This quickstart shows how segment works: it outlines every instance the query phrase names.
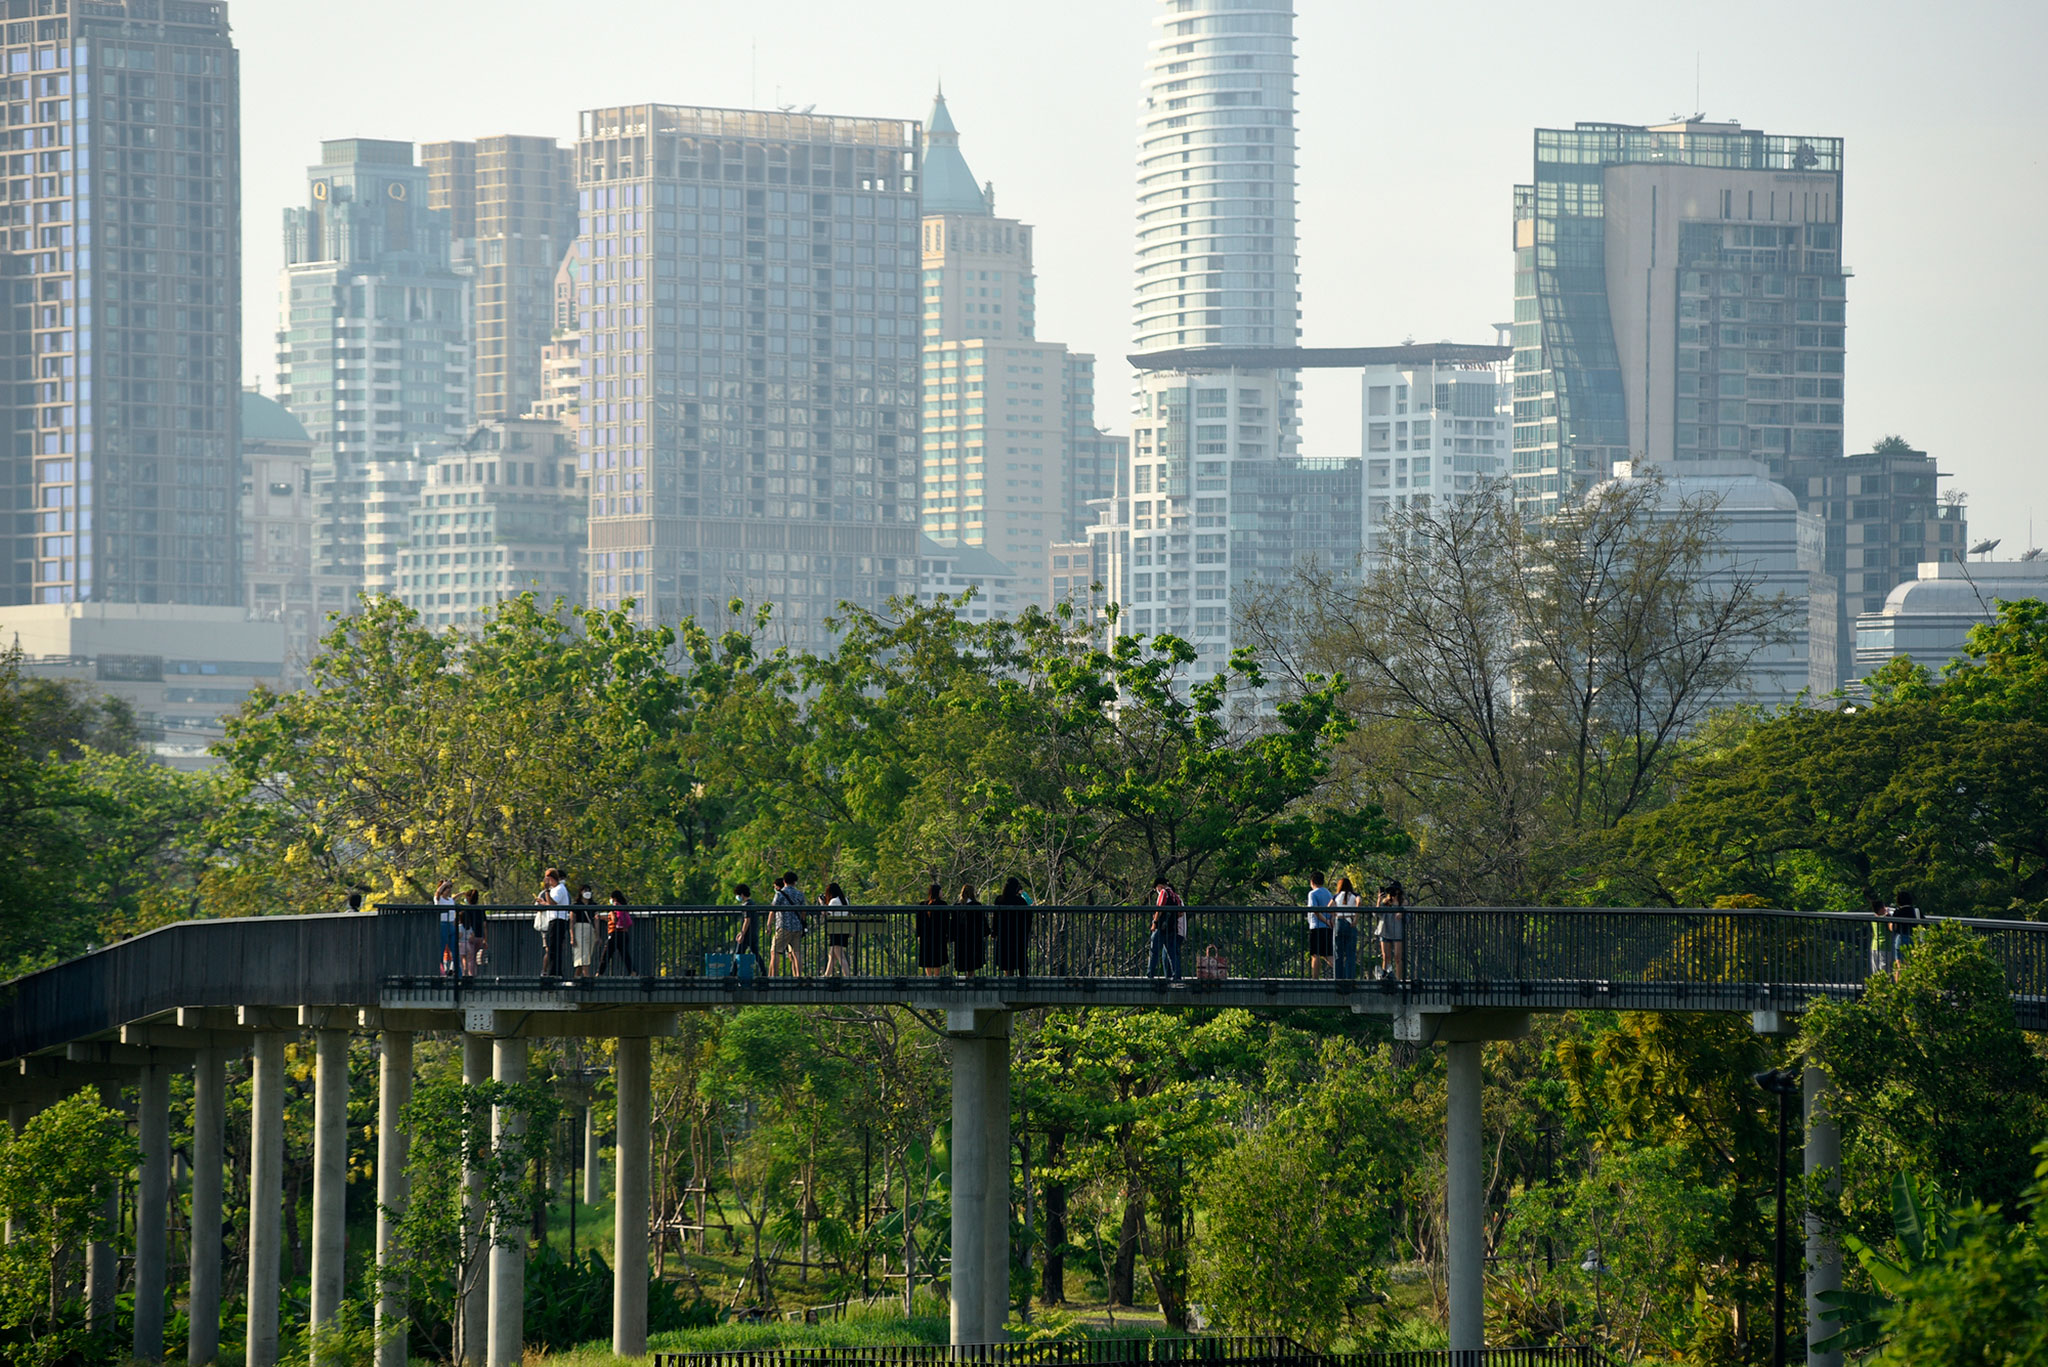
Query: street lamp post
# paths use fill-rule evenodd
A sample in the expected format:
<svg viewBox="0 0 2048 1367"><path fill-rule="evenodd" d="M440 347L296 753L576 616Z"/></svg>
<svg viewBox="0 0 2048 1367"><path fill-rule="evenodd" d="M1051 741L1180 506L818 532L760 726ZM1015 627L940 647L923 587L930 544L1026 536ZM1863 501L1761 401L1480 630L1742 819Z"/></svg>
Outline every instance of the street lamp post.
<svg viewBox="0 0 2048 1367"><path fill-rule="evenodd" d="M1778 1104L1776 1204L1773 1321L1774 1332L1773 1367L1786 1367L1785 1301L1786 1295L1786 1237L1787 1159L1790 1098L1802 1088L1799 1078L1783 1070L1774 1069L1753 1074L1753 1079L1760 1088L1776 1096Z"/></svg>

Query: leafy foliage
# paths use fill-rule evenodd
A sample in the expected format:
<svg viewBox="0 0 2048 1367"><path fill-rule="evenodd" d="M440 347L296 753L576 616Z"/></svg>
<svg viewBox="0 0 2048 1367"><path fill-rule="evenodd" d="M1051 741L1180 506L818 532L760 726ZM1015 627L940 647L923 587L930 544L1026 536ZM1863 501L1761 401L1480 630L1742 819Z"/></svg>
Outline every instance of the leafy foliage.
<svg viewBox="0 0 2048 1367"><path fill-rule="evenodd" d="M15 1228L14 1239L0 1248L0 1343L9 1361L34 1367L102 1357L104 1346L90 1343L81 1309L67 1283L67 1263L101 1228L103 1200L139 1157L120 1111L102 1106L85 1090L38 1111L18 1135L0 1126L0 1209Z"/></svg>

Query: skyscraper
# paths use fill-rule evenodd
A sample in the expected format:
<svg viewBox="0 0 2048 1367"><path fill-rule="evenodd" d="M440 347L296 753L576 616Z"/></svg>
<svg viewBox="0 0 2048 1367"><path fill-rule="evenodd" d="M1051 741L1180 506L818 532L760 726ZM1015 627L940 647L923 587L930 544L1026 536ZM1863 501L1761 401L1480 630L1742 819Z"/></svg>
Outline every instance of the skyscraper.
<svg viewBox="0 0 2048 1367"><path fill-rule="evenodd" d="M149 0L6 0L0 43L10 127L4 161L4 246L0 269L8 310L4 461L0 459L0 604L95 602L239 606L236 466L240 401L238 68L224 3Z"/></svg>
<svg viewBox="0 0 2048 1367"><path fill-rule="evenodd" d="M1167 631L1192 639L1200 655L1196 673L1213 673L1228 660L1230 589L1272 562L1252 528L1233 538L1232 490L1258 491L1270 484L1255 472L1233 473L1232 461L1273 461L1297 454L1299 385L1292 370L1273 368L1273 352L1298 344L1300 303L1296 227L1293 10L1287 0L1166 0L1148 65L1140 140L1134 334L1141 372L1128 471L1100 534L1107 542L1111 595L1133 605L1118 628L1143 633Z"/></svg>
<svg viewBox="0 0 2048 1367"><path fill-rule="evenodd" d="M1076 500L1102 496L1100 434L1094 424L1094 357L1035 339L1035 280L1032 227L993 214L992 187L978 187L959 148L959 136L942 93L927 124L922 193L923 419L923 523L926 534L947 544L983 548L1017 574L1019 602L1049 603L1048 548L1071 535Z"/></svg>
<svg viewBox="0 0 2048 1367"><path fill-rule="evenodd" d="M518 417L543 394L541 353L554 331L553 290L556 272L576 234L576 204L572 153L551 138L512 135L422 145L421 158L429 177L428 206L449 213L455 264L473 273L472 407L477 422L496 422Z"/></svg>
<svg viewBox="0 0 2048 1367"><path fill-rule="evenodd" d="M449 215L428 208L428 179L407 142L347 138L322 143L322 161L308 170L309 204L284 211L286 258L278 347L280 398L314 440L315 579L334 600L317 604L321 612L347 609L349 592L389 593L397 587L398 554L421 477L415 445L463 437L469 425L470 280L452 265Z"/></svg>
<svg viewBox="0 0 2048 1367"><path fill-rule="evenodd" d="M1755 460L1782 476L1788 458L1841 455L1845 275L1841 262L1843 143L1837 138L1773 135L1697 118L1659 126L1595 123L1535 131L1534 182L1515 188L1515 481L1519 499L1533 513L1549 512L1608 475L1612 464Z"/></svg>
<svg viewBox="0 0 2048 1367"><path fill-rule="evenodd" d="M638 104L583 112L577 149L580 275L575 286L583 377L578 438L590 477L590 603L614 608L630 597L644 620L723 614L728 599L775 603L779 640L822 645L825 620L842 600L873 606L916 591L918 567L919 140L915 121Z"/></svg>

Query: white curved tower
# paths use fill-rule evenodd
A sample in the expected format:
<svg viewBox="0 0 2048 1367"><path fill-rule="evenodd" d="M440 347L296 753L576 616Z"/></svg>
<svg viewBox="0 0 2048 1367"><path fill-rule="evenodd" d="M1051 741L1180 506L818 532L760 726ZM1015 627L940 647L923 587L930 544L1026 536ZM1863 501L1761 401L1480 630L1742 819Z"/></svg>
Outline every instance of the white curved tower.
<svg viewBox="0 0 2048 1367"><path fill-rule="evenodd" d="M1199 347L1290 347L1298 341L1299 280L1297 255L1294 12L1289 0L1163 0L1147 70L1139 151L1135 337L1138 353Z"/></svg>

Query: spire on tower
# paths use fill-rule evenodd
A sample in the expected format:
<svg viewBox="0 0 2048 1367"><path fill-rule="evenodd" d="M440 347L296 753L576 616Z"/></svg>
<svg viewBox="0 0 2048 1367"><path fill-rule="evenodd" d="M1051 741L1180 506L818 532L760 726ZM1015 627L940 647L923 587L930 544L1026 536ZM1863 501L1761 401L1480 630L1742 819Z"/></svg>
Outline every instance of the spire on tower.
<svg viewBox="0 0 2048 1367"><path fill-rule="evenodd" d="M959 134L948 109L941 84L925 129L925 144L922 171L922 209L925 214L965 214L987 216L990 212L989 204L959 149Z"/></svg>

